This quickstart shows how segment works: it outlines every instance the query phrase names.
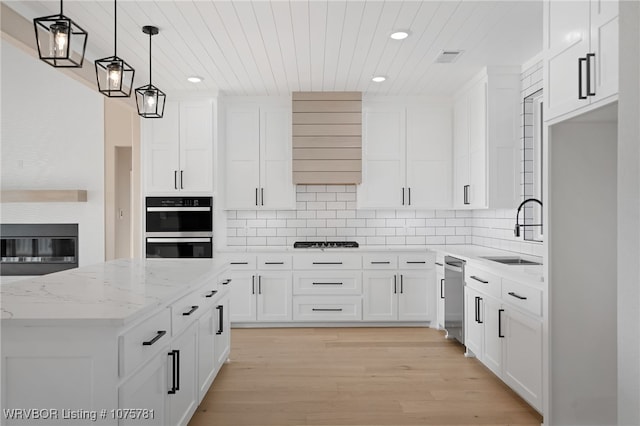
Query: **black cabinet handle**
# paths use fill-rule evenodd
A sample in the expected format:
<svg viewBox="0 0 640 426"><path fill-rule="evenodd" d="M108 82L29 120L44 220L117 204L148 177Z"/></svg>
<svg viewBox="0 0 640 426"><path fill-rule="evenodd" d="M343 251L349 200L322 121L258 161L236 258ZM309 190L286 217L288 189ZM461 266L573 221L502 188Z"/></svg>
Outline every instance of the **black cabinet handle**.
<svg viewBox="0 0 640 426"><path fill-rule="evenodd" d="M217 290L211 290L210 293L206 294L205 296L206 298L210 298L214 296L217 292Z"/></svg>
<svg viewBox="0 0 640 426"><path fill-rule="evenodd" d="M223 283L220 284L224 285L228 285L231 281L232 283L232 279L227 279L221 282Z"/></svg>
<svg viewBox="0 0 640 426"><path fill-rule="evenodd" d="M255 275L252 275L252 295L255 295Z"/></svg>
<svg viewBox="0 0 640 426"><path fill-rule="evenodd" d="M408 205L411 205L411 189L409 186L408 191Z"/></svg>
<svg viewBox="0 0 640 426"><path fill-rule="evenodd" d="M475 307L474 305L475 321L477 324L479 321L479 298L480 297L476 296L474 298Z"/></svg>
<svg viewBox="0 0 640 426"><path fill-rule="evenodd" d="M507 294L518 299L523 300L527 300L527 297L523 296L521 296L513 292L510 292Z"/></svg>
<svg viewBox="0 0 640 426"><path fill-rule="evenodd" d="M471 276L470 278L474 279L475 280L484 284L488 284L489 282L485 280L483 280L483 279L476 276Z"/></svg>
<svg viewBox="0 0 640 426"><path fill-rule="evenodd" d="M174 173L174 189L176 190L178 189L177 184L177 170L175 170Z"/></svg>
<svg viewBox="0 0 640 426"><path fill-rule="evenodd" d="M435 265L439 266L443 266L443 264L438 262L435 262Z"/></svg>
<svg viewBox="0 0 640 426"><path fill-rule="evenodd" d="M400 274L400 294L403 294L403 274Z"/></svg>
<svg viewBox="0 0 640 426"><path fill-rule="evenodd" d="M312 282L312 285L343 285L343 283L341 282Z"/></svg>
<svg viewBox="0 0 640 426"><path fill-rule="evenodd" d="M285 263L283 262L265 262L265 265L282 265Z"/></svg>
<svg viewBox="0 0 640 426"><path fill-rule="evenodd" d="M258 188L255 188L255 205L258 206Z"/></svg>
<svg viewBox="0 0 640 426"><path fill-rule="evenodd" d="M591 86L591 65L592 63L591 58L595 58L595 54L593 53L588 53L586 56L587 66L586 71L587 87L587 91L586 95L589 96L595 96L596 94L594 90L592 93Z"/></svg>
<svg viewBox="0 0 640 426"><path fill-rule="evenodd" d="M464 199L463 202L465 205L469 205L470 204L469 197L469 191L470 185L464 185L463 190L463 195Z"/></svg>
<svg viewBox="0 0 640 426"><path fill-rule="evenodd" d="M424 264L427 262L425 261L408 261L405 263L410 264Z"/></svg>
<svg viewBox="0 0 640 426"><path fill-rule="evenodd" d="M374 264L390 264L390 261L372 261L369 263Z"/></svg>
<svg viewBox="0 0 640 426"><path fill-rule="evenodd" d="M167 333L165 330L159 330L158 332L157 330L157 335L155 337L148 341L144 341L142 344L144 345L142 346L150 346L157 342L157 341Z"/></svg>
<svg viewBox="0 0 640 426"><path fill-rule="evenodd" d="M402 191L402 205L405 205L405 189L403 186Z"/></svg>
<svg viewBox="0 0 640 426"><path fill-rule="evenodd" d="M188 316L195 312L199 307L200 306L195 305L194 304L188 312L185 312L181 314L184 316Z"/></svg>
<svg viewBox="0 0 640 426"><path fill-rule="evenodd" d="M503 338L505 337L502 333L502 312L504 312L504 309L499 309L498 312L498 336L499 338Z"/></svg>
<svg viewBox="0 0 640 426"><path fill-rule="evenodd" d="M481 304L483 300L483 298L482 297L478 297L477 310L477 314L478 318L477 322L480 324L483 324L483 322L481 314Z"/></svg>
<svg viewBox="0 0 640 426"><path fill-rule="evenodd" d="M173 350L167 354L172 357L172 386L168 393L169 394L175 394L178 389L179 391L179 350Z"/></svg>
<svg viewBox="0 0 640 426"><path fill-rule="evenodd" d="M258 275L258 294L262 294L261 287L261 277L262 276Z"/></svg>
<svg viewBox="0 0 640 426"><path fill-rule="evenodd" d="M445 299L444 290L444 284L445 280L444 278L440 280L441 290L440 298L443 299Z"/></svg>
<svg viewBox="0 0 640 426"><path fill-rule="evenodd" d="M264 188L261 188L261 205L264 206Z"/></svg>
<svg viewBox="0 0 640 426"><path fill-rule="evenodd" d="M317 265L341 265L344 263L342 262L312 262L312 264Z"/></svg>
<svg viewBox="0 0 640 426"><path fill-rule="evenodd" d="M183 184L183 170L180 170L180 188L183 189L184 189Z"/></svg>
<svg viewBox="0 0 640 426"><path fill-rule="evenodd" d="M248 265L248 262L230 262L230 265Z"/></svg>
<svg viewBox="0 0 640 426"><path fill-rule="evenodd" d="M583 68L582 64L587 62L587 58L583 58L578 58L578 86L579 84L578 93L578 99L582 100L587 99L587 96L583 95L582 90L583 83L582 78L582 70Z"/></svg>
<svg viewBox="0 0 640 426"><path fill-rule="evenodd" d="M223 305L219 305L215 308L219 311L219 315L218 330L216 331L216 335L220 335L222 334L224 330L224 326L223 321L224 321L223 312L224 307Z"/></svg>
<svg viewBox="0 0 640 426"><path fill-rule="evenodd" d="M324 312L340 312L344 309L340 308L312 308L312 311L317 312L315 311Z"/></svg>

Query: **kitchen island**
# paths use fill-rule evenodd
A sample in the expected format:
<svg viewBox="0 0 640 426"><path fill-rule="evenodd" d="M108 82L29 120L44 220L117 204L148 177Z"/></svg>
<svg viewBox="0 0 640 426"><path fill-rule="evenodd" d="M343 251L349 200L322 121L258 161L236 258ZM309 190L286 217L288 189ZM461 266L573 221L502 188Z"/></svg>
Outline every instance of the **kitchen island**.
<svg viewBox="0 0 640 426"><path fill-rule="evenodd" d="M1 289L2 335L2 424L145 424L174 425L187 423L229 354L228 294L225 262L215 260L125 260L121 259L3 285Z"/></svg>

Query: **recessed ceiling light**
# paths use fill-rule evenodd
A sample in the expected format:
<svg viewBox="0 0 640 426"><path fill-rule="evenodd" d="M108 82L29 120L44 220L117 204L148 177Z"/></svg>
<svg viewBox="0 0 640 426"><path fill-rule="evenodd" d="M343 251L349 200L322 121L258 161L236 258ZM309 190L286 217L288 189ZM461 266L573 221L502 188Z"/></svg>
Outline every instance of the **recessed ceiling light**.
<svg viewBox="0 0 640 426"><path fill-rule="evenodd" d="M372 79L373 82L378 82L376 83L382 82L386 80L386 77L382 76L374 76Z"/></svg>
<svg viewBox="0 0 640 426"><path fill-rule="evenodd" d="M196 76L191 76L187 78L188 81L192 83L200 83L203 79L202 77Z"/></svg>
<svg viewBox="0 0 640 426"><path fill-rule="evenodd" d="M402 40L408 37L409 35L410 34L406 31L396 31L391 34L390 37L395 40Z"/></svg>

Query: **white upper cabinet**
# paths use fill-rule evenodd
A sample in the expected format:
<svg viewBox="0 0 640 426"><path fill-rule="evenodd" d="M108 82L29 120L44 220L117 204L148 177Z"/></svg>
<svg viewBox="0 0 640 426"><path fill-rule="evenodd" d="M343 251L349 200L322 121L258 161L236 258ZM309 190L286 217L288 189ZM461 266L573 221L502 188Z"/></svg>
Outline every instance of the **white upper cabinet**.
<svg viewBox="0 0 640 426"><path fill-rule="evenodd" d="M618 91L618 0L596 0L566 1L550 0L545 2L544 24L545 68L545 87L546 107L545 120L551 120L596 103L603 104L613 100Z"/></svg>
<svg viewBox="0 0 640 426"><path fill-rule="evenodd" d="M520 193L519 130L520 81L519 70L514 68L496 68L484 71L475 77L455 95L453 111L453 191L453 207L461 209L506 208L514 208L518 206Z"/></svg>
<svg viewBox="0 0 640 426"><path fill-rule="evenodd" d="M292 182L291 163L292 159L291 142L291 110L290 101L278 103L271 102L265 103L230 100L226 109L226 137L224 143L226 155L225 209L291 209L295 207L295 187Z"/></svg>
<svg viewBox="0 0 640 426"><path fill-rule="evenodd" d="M377 98L363 101L363 181L358 190L358 208L401 208L414 209L451 207L451 190L452 150L451 110L449 102L421 102L410 100Z"/></svg>
<svg viewBox="0 0 640 426"><path fill-rule="evenodd" d="M171 193L179 191L212 193L213 189L213 110L211 101L196 101L182 102L168 101L165 106L164 116L160 119L149 119L143 121L143 146L145 150L145 183L146 193Z"/></svg>

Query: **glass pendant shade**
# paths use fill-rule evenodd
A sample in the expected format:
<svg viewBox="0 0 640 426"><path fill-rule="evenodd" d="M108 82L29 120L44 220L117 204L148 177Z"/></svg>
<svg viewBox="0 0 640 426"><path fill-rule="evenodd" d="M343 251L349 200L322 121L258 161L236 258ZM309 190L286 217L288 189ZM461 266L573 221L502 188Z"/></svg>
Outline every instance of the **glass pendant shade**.
<svg viewBox="0 0 640 426"><path fill-rule="evenodd" d="M114 0L114 55L96 60L95 65L96 77L99 91L107 97L130 97L133 87L133 81L135 73L134 69L122 59L117 56L117 2Z"/></svg>
<svg viewBox="0 0 640 426"><path fill-rule="evenodd" d="M156 87L152 85L151 80L152 73L151 60L151 49L152 45L151 40L152 36L158 34L159 32L158 28L154 26L145 26L142 28L142 32L149 35L149 77L150 81L148 85L142 86L136 89L136 102L139 115L145 118L162 118L163 116L166 97L166 94Z"/></svg>
<svg viewBox="0 0 640 426"><path fill-rule="evenodd" d="M88 34L72 20L63 14L63 5L61 0L59 14L37 18L33 20L37 47L40 59L52 66L64 68L82 67L86 48Z"/></svg>

